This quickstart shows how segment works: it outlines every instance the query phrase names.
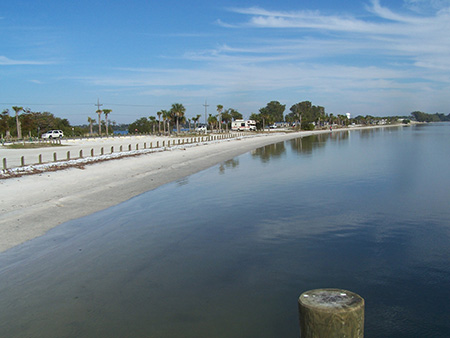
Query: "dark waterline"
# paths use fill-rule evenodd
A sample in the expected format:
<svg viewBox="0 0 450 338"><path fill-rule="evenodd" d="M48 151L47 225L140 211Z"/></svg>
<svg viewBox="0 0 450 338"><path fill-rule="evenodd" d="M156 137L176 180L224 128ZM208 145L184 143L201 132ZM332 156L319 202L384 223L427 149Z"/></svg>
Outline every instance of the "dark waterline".
<svg viewBox="0 0 450 338"><path fill-rule="evenodd" d="M344 288L360 294L366 301L366 337L450 337L450 211L449 206L450 194L450 124L434 124L414 127L375 129L336 133L293 140L261 148L184 179L141 195L117 206L56 228L44 236L0 254L0 337L7 337L257 337L297 337L299 333L297 314L297 298L305 290L324 287Z"/></svg>

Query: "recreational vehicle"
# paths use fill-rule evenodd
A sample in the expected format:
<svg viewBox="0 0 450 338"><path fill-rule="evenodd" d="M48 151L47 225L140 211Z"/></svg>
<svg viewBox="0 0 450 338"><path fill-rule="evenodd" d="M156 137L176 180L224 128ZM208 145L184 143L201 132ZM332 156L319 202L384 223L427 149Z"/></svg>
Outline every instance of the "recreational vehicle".
<svg viewBox="0 0 450 338"><path fill-rule="evenodd" d="M256 131L256 122L253 120L234 120L236 121L232 121L232 130L235 131Z"/></svg>

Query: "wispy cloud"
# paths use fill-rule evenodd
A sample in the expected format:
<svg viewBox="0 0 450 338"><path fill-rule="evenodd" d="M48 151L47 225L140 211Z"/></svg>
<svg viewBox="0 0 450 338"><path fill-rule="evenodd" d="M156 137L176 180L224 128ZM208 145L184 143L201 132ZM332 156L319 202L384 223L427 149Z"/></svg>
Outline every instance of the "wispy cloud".
<svg viewBox="0 0 450 338"><path fill-rule="evenodd" d="M285 100L290 105L301 99L321 100L318 104L328 106L333 110L355 112L366 107L375 107L380 111L418 109L426 102L431 107L436 107L448 96L444 92L450 88L450 34L450 7L442 7L427 15L411 12L408 8L414 1L408 1L402 11L395 11L384 6L378 0L374 0L366 8L366 16L323 14L319 11L273 11L257 7L231 9L242 21L227 23L220 19L216 22L226 30L233 29L232 35L239 31L239 39L231 39L210 49L186 51L177 57L190 66L174 68L125 68L115 69L115 75L82 78L93 85L118 88L137 87L141 95L195 98L232 96L246 98L250 102L271 99ZM255 30L264 29L264 35L254 34Z"/></svg>
<svg viewBox="0 0 450 338"><path fill-rule="evenodd" d="M24 60L16 60L8 58L4 56L0 56L0 65L10 66L19 65L46 65L51 64L54 62L44 61Z"/></svg>

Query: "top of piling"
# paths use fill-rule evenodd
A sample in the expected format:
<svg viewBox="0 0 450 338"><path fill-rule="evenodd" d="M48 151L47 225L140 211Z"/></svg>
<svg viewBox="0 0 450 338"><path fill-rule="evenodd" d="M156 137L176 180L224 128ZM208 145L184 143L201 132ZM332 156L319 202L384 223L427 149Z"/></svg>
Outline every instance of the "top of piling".
<svg viewBox="0 0 450 338"><path fill-rule="evenodd" d="M315 289L302 293L298 300L301 305L307 308L314 309L319 311L332 312L348 311L357 308L364 307L364 299L357 294L346 290L338 289Z"/></svg>

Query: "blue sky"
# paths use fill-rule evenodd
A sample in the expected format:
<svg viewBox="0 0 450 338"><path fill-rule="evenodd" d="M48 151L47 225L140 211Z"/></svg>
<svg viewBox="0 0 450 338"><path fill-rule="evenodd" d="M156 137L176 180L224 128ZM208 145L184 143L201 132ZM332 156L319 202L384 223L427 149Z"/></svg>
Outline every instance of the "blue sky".
<svg viewBox="0 0 450 338"><path fill-rule="evenodd" d="M49 111L59 117L68 118L72 124L85 124L88 117L96 118L94 105L98 98L105 108L112 109L110 119L120 123L130 123L140 117L153 115L177 102L185 105L187 118L204 113L204 102L209 102L208 113L216 113L217 104L237 110L247 117L275 99L286 105L286 114L294 103L306 100L325 107L327 113L377 116L406 115L415 110L450 113L450 0L349 0L345 2L331 0L225 1L198 0L182 1L167 0L55 1L16 0L0 2L0 109L10 109L15 104L36 111Z"/></svg>

